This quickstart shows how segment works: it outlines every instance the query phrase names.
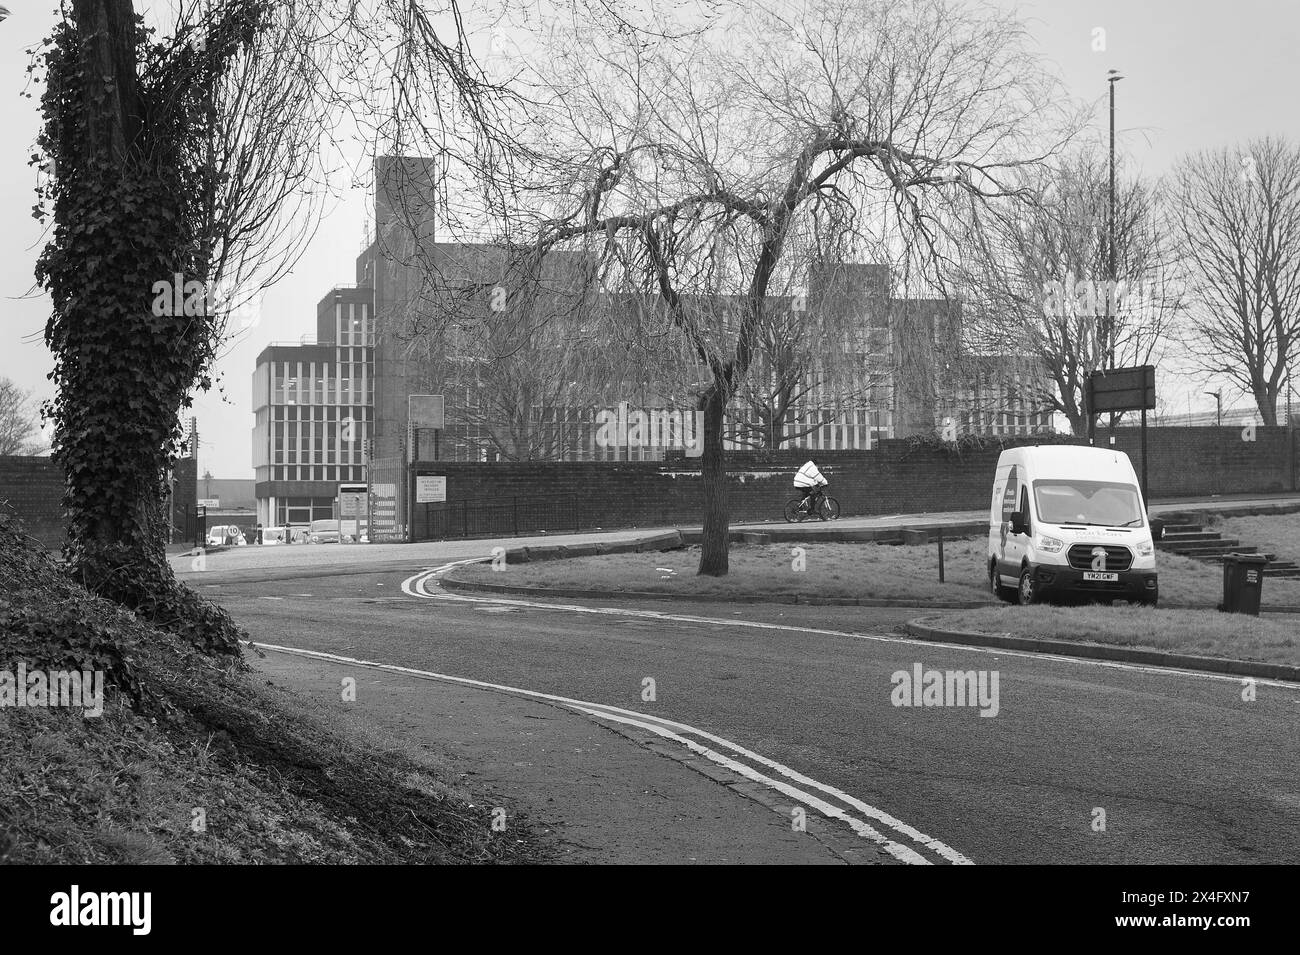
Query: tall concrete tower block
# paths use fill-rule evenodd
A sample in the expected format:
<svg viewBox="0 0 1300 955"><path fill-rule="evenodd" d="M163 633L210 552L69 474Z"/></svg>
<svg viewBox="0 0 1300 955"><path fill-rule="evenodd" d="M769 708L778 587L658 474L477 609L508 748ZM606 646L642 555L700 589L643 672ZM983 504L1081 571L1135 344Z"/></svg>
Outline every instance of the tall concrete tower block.
<svg viewBox="0 0 1300 955"><path fill-rule="evenodd" d="M887 327L889 304L889 266L831 262L812 264L808 270L808 306L812 315L822 317L828 326L837 328L854 327L862 329Z"/></svg>
<svg viewBox="0 0 1300 955"><path fill-rule="evenodd" d="M949 379L960 372L961 307L959 302L940 299L905 299L892 301L889 313L891 354L894 388L893 406L895 437L932 433L942 425L937 417L939 393L947 387Z"/></svg>
<svg viewBox="0 0 1300 955"><path fill-rule="evenodd" d="M380 156L376 159L374 168L375 186L374 203L376 239L383 254L400 262L411 264L410 257L431 245L435 237L435 215L437 208L438 173L436 161L419 157Z"/></svg>

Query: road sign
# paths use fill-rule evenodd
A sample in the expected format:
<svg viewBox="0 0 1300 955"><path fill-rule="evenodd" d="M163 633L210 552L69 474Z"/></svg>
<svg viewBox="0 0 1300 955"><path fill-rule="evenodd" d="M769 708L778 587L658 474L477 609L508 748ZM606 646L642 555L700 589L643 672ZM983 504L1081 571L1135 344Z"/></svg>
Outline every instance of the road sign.
<svg viewBox="0 0 1300 955"><path fill-rule="evenodd" d="M339 502L339 515L341 519L361 519L366 517L368 512L368 488L367 484L349 483L340 483L338 492Z"/></svg>
<svg viewBox="0 0 1300 955"><path fill-rule="evenodd" d="M447 477L441 476L418 475L416 479L416 503L446 502L447 498Z"/></svg>
<svg viewBox="0 0 1300 955"><path fill-rule="evenodd" d="M409 427L416 429L444 429L444 399L442 395L409 395L408 400L408 411Z"/></svg>
<svg viewBox="0 0 1300 955"><path fill-rule="evenodd" d="M200 506L216 509L220 508L220 503L219 499L199 499L197 503Z"/></svg>
<svg viewBox="0 0 1300 955"><path fill-rule="evenodd" d="M1138 410L1152 410L1156 408L1155 366L1145 365L1134 367L1094 371L1088 378L1088 410L1093 413Z"/></svg>
<svg viewBox="0 0 1300 955"><path fill-rule="evenodd" d="M1147 458L1147 410L1156 409L1155 367L1150 365L1093 371L1088 379L1085 399L1089 417L1089 444L1095 444L1096 414L1106 412L1141 411L1141 443L1142 465L1141 489L1144 502L1149 494ZM1110 438L1113 445L1114 434Z"/></svg>

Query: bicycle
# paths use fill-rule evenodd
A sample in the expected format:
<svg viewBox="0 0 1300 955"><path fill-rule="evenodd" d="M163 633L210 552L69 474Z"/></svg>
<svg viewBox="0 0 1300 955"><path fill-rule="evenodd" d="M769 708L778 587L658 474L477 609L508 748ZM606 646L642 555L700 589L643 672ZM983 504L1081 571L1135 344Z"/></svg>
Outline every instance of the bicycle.
<svg viewBox="0 0 1300 955"><path fill-rule="evenodd" d="M796 523L816 517L824 521L835 520L841 515L838 501L818 489L807 497L790 499L785 506L784 515L787 522Z"/></svg>

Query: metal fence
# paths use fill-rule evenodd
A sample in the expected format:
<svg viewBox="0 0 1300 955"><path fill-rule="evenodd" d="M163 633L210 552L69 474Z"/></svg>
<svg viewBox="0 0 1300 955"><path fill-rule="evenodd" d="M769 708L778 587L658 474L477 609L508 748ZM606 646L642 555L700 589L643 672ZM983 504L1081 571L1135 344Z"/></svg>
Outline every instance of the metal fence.
<svg viewBox="0 0 1300 955"><path fill-rule="evenodd" d="M177 505L173 512L172 541L178 543L192 543L197 547L205 546L207 530L207 508L203 505L182 504Z"/></svg>

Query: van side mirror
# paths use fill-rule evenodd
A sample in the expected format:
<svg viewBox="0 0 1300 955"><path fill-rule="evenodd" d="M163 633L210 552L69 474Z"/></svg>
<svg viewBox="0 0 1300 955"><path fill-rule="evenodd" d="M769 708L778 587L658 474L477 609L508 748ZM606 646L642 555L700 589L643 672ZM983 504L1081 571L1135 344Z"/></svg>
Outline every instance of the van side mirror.
<svg viewBox="0 0 1300 955"><path fill-rule="evenodd" d="M1010 532L1014 534L1023 534L1027 533L1027 527L1024 513L1016 511L1009 515Z"/></svg>

